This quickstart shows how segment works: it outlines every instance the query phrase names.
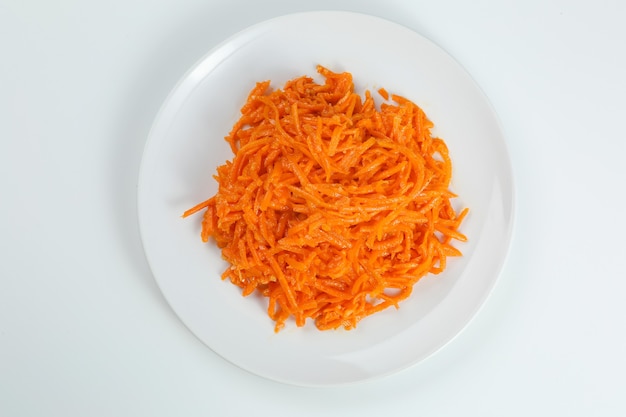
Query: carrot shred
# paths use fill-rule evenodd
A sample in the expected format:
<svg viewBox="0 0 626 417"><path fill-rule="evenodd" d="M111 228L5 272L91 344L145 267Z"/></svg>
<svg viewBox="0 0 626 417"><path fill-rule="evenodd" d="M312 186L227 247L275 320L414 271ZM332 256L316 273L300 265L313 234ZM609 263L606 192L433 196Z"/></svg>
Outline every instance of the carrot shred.
<svg viewBox="0 0 626 417"><path fill-rule="evenodd" d="M384 100L388 100L389 98L389 94L387 90L384 88L382 87L378 89L378 92Z"/></svg>
<svg viewBox="0 0 626 417"><path fill-rule="evenodd" d="M447 256L461 256L461 252L450 244L452 240L464 242L468 239L459 229L468 212L467 207L457 214L450 200L457 196L449 190L452 172L451 162L445 142L431 135L433 125L421 108L408 99L381 88L377 91L387 102L377 107L371 94L366 92L364 98L355 92L350 72L335 73L319 65L317 69L326 81L320 85L306 75L288 81L283 88L270 91L270 81L256 83L241 110L241 116L225 139L230 145L235 156L217 169L218 191L214 196L184 212L183 218L205 209L201 233L203 242L213 238L230 265L221 276L241 288L244 296L257 292L268 298L268 315L275 323L275 332L280 331L291 317L299 327L311 319L320 330L340 328L352 329L364 318L392 306L398 308L399 302L410 296L414 284L428 273L437 274L444 270Z"/></svg>

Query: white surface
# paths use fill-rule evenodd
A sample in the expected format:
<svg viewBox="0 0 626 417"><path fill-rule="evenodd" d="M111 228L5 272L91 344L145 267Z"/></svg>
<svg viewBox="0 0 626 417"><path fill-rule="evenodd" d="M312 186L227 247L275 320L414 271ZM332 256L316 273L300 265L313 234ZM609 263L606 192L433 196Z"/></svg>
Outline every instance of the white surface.
<svg viewBox="0 0 626 417"><path fill-rule="evenodd" d="M513 223L513 186L511 169L499 121L479 87L453 59L433 43L402 26L369 15L341 12L294 13L256 24L225 41L190 69L166 100L153 124L142 160L138 188L139 224L144 248L153 274L168 303L189 329L219 355L250 372L278 381L305 386L324 386L361 382L390 374L421 361L450 341L473 317L491 291L507 255ZM427 276L415 285L412 296L401 304L400 310L388 309L360 322L357 330L318 332L312 324L299 330L290 321L280 334L274 334L274 324L267 315L267 301L250 297L243 299L239 289L219 279L226 266L214 241L205 246L199 238L199 217L181 220L181 213L217 192L216 168L234 155L224 138L240 114L239 110L257 81L272 80L273 89L282 87L287 80L306 74L319 78L315 71L317 62L335 71L351 71L362 97L365 89L374 92L381 84L393 92L415 100L435 124L437 134L445 139L454 163L453 191L460 196L453 200L455 206L472 208L460 230L470 238L466 244L456 244L465 256L449 260L447 270L438 276ZM357 36L345 30L346 26L360 29ZM298 51L285 56L284 50Z"/></svg>
<svg viewBox="0 0 626 417"><path fill-rule="evenodd" d="M369 416L387 415L470 416L625 416L626 332L626 277L624 195L626 142L622 120L626 111L625 3L618 1L359 1L184 1L172 2L135 0L102 2L0 0L0 379L0 416L234 415ZM202 54L234 32L266 18L295 11L338 8L374 14L408 26L442 46L464 66L483 89L501 118L515 171L517 191L517 222L511 253L499 282L483 309L455 341L421 364L379 381L339 388L297 388L255 377L218 357L184 327L164 301L146 264L137 227L135 196L140 158L151 121L173 85Z"/></svg>

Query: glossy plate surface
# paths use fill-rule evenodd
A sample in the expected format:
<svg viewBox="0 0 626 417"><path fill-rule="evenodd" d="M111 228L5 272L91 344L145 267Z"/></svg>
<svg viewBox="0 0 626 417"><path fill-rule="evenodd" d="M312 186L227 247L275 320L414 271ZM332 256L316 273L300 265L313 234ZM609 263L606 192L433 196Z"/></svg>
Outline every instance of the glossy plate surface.
<svg viewBox="0 0 626 417"><path fill-rule="evenodd" d="M405 27L375 17L345 12L312 12L279 17L248 28L213 49L183 77L162 106L147 141L140 172L138 195L139 223L146 255L158 285L175 313L194 334L220 356L242 368L269 379L298 385L317 386L353 383L391 374L423 360L454 338L477 312L495 284L507 254L512 231L514 200L512 173L502 131L494 111L475 82L455 60L433 43ZM317 63L337 72L350 71L359 90L383 88L406 97L421 106L435 125L434 132L448 143L454 168L452 188L459 196L455 204L471 208L462 230L470 241L456 245L464 254L463 258L449 259L447 270L441 275L424 277L398 311L392 308L361 321L356 330L320 332L311 324L299 329L291 322L278 335L266 313L266 301L257 297L242 298L239 288L219 278L226 265L214 243L204 244L199 239L200 215L182 220L183 211L214 194L218 186L212 177L217 166L233 156L223 139L239 116L239 110L256 81L269 80L276 89L289 79L303 75L316 76Z"/></svg>

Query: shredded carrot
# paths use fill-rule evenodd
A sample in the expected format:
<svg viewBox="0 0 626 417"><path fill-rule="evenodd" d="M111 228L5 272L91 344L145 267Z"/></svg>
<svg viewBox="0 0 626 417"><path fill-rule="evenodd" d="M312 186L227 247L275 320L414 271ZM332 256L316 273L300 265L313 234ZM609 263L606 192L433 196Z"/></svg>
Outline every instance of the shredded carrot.
<svg viewBox="0 0 626 417"><path fill-rule="evenodd" d="M389 95L388 91L384 88L383 89L382 87L378 89L378 92L384 100L388 100L389 99Z"/></svg>
<svg viewBox="0 0 626 417"><path fill-rule="evenodd" d="M411 294L414 284L428 273L438 274L445 269L447 256L460 256L461 252L452 246L452 240L466 241L459 228L468 210L457 213L450 202L456 195L449 190L452 168L447 146L442 139L431 136L432 123L418 106L406 98L389 94L382 87L378 92L386 101L390 97L396 103L382 103L378 109L369 91L363 98L355 92L351 73L334 73L319 65L316 70L326 79L323 84L316 83L311 77L303 76L287 82L283 88L271 91L269 81L257 83L241 110L242 115L226 138L235 156L217 169L218 192L214 196L186 211L182 217L204 210L201 234L202 242L214 238L229 266L222 276L241 288L244 296L257 292L268 298L268 314L275 322L275 332L280 331L291 317L299 327L311 319L320 330L342 328L353 329L361 319L392 306L396 307Z"/></svg>

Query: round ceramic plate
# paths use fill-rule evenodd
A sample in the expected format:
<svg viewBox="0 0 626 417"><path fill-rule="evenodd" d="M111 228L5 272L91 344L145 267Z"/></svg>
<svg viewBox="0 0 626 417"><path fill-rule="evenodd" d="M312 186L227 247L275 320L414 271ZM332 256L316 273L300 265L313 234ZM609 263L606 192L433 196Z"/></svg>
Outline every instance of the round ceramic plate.
<svg viewBox="0 0 626 417"><path fill-rule="evenodd" d="M513 220L513 184L509 159L498 119L479 87L454 59L427 39L406 28L379 18L346 12L312 12L279 17L248 28L213 49L184 76L162 106L147 141L139 177L138 204L140 229L147 258L159 287L176 314L195 335L219 355L242 368L266 378L287 383L310 386L347 384L388 375L425 359L453 339L477 312L496 282L508 250ZM213 176L217 167L233 156L224 138L238 117L240 107L257 81L271 80L273 87L282 87L287 80L303 75L316 76L317 63L337 72L351 71L357 89L362 92L382 87L415 101L435 124L434 132L447 142L454 166L452 188L459 196L454 203L472 210L461 227L470 240L457 246L465 256L451 259L444 274L424 277L415 287L412 296L397 309L387 309L360 322L356 330L318 331L312 323L298 329L293 322L277 335L266 311L266 301L260 297L243 297L239 288L219 278L226 266L214 244L200 242L200 216L181 219L183 211L213 195L218 188Z"/></svg>

